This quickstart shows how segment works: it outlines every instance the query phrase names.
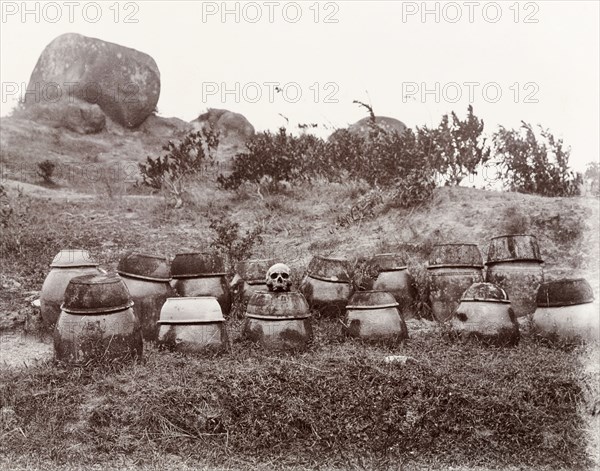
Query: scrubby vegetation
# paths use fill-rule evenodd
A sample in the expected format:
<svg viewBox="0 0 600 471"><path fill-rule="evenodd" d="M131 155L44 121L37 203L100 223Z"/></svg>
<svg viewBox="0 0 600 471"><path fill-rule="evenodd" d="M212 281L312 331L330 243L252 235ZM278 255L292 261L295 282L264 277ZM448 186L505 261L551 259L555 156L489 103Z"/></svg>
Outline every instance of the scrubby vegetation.
<svg viewBox="0 0 600 471"><path fill-rule="evenodd" d="M46 184L50 184L50 185L54 184L53 179L53 174L57 163L47 159L38 163L38 174Z"/></svg>
<svg viewBox="0 0 600 471"><path fill-rule="evenodd" d="M183 194L186 190L191 178L202 173L207 165L213 162L213 157L219 144L218 132L209 127L200 131L188 133L178 144L170 140L163 146L163 150L167 152L164 156L155 158L147 157L146 163L137 164L142 178L142 184L156 190L167 190L167 196L173 199L173 207L178 208L183 206Z"/></svg>
<svg viewBox="0 0 600 471"><path fill-rule="evenodd" d="M496 158L500 165L502 176L506 185L510 190L547 196L571 196L579 194L582 181L582 175L571 171L569 167L570 150L565 148L562 139L556 139L550 131L540 126L540 138L537 137L531 125L522 121L521 132L515 129L508 130L501 126L498 132L494 134L494 141L496 148Z"/></svg>

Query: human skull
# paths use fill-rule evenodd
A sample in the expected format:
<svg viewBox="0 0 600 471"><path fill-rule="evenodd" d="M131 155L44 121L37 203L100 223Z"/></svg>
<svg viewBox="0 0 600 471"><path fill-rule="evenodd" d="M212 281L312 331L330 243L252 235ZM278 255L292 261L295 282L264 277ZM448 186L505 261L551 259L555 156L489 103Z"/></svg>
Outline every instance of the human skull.
<svg viewBox="0 0 600 471"><path fill-rule="evenodd" d="M266 283L269 291L278 292L289 292L292 283L290 275L290 268L286 265L282 263L277 263L269 268L267 272L266 279Z"/></svg>

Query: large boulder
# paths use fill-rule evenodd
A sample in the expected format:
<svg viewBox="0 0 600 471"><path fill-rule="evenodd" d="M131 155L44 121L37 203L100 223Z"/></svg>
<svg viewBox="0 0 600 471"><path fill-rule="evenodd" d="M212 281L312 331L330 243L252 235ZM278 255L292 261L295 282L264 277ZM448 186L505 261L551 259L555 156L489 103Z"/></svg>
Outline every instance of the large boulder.
<svg viewBox="0 0 600 471"><path fill-rule="evenodd" d="M98 104L105 114L114 121L128 128L136 128L155 110L160 94L160 74L156 63L149 55L120 45L73 33L68 33L57 37L44 49L31 75L25 98L25 105L56 102L60 100L77 98L92 104Z"/></svg>
<svg viewBox="0 0 600 471"><path fill-rule="evenodd" d="M101 132L106 127L106 116L97 104L92 104L76 99L68 100L64 99L57 102L48 102L34 103L29 105L23 110L17 113L16 117L24 118L53 127L60 127L65 128L80 134L89 134Z"/></svg>
<svg viewBox="0 0 600 471"><path fill-rule="evenodd" d="M405 124L395 118L380 116L375 116L375 124L381 129L388 132L396 132L401 135L407 128ZM371 129L371 117L366 117L347 127L349 132L360 135L367 138Z"/></svg>
<svg viewBox="0 0 600 471"><path fill-rule="evenodd" d="M220 132L220 139L222 144L238 147L242 146L255 134L255 130L251 123L241 114L222 109L211 109L209 108L207 112L202 114L196 119L191 122L195 130L204 129L208 124Z"/></svg>

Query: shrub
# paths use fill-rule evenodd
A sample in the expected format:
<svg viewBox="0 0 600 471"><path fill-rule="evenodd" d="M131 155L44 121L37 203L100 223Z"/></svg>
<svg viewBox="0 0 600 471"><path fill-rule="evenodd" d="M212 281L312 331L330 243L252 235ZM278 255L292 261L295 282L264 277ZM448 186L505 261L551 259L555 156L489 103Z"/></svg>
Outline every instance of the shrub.
<svg viewBox="0 0 600 471"><path fill-rule="evenodd" d="M509 189L517 192L539 194L545 196L573 196L579 194L582 178L580 174L572 172L569 168L570 149L564 149L562 139L556 139L551 133L540 126L541 140L536 136L531 125L522 121L521 132L513 129L508 130L501 126L498 132L494 133L495 156L500 164L502 177Z"/></svg>
<svg viewBox="0 0 600 471"><path fill-rule="evenodd" d="M486 146L486 139L482 137L484 122L475 116L473 112L473 107L469 104L467 118L461 121L454 112L451 113L452 123L449 119L448 115L444 115L440 124L434 129L423 128L421 132L431 134L429 145L431 158L433 159L433 165L438 172L445 177L447 185L459 185L464 178L471 174L475 174L477 167L485 163L489 160L491 152L489 146Z"/></svg>
<svg viewBox="0 0 600 471"><path fill-rule="evenodd" d="M250 182L258 185L266 177L270 178L273 182L301 180L309 179L318 173L318 169L313 168L312 164L316 159L316 155L322 150L323 142L320 138L307 134L297 137L287 133L286 128L280 128L278 132L274 134L268 131L257 134L246 144L247 151L236 155L233 160L233 171L229 176L219 175L217 181L224 189L237 189L243 182Z"/></svg>
<svg viewBox="0 0 600 471"><path fill-rule="evenodd" d="M47 159L37 164L38 168L37 173L42 178L45 183L50 184L54 183L52 179L53 174L56 166L55 162Z"/></svg>
<svg viewBox="0 0 600 471"><path fill-rule="evenodd" d="M255 245L262 243L262 228L258 226L246 231L244 235L240 236L239 231L240 227L238 223L225 219L212 219L209 228L214 231L215 235L210 245L223 255L229 263L229 270L233 269L236 262L249 258Z"/></svg>
<svg viewBox="0 0 600 471"><path fill-rule="evenodd" d="M161 148L168 153L161 157L154 159L147 157L146 162L138 164L142 179L142 184L157 190L166 189L174 201L174 208L180 208L183 204L182 196L185 189L187 179L201 174L208 160L211 164L219 143L218 132L214 131L211 126L200 131L188 133L180 143L169 142Z"/></svg>

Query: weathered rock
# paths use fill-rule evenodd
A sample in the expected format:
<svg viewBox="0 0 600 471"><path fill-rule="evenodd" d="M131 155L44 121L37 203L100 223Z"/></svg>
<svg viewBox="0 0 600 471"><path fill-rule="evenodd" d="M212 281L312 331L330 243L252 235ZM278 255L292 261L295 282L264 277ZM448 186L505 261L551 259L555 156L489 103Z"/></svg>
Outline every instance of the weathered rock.
<svg viewBox="0 0 600 471"><path fill-rule="evenodd" d="M155 137L172 138L181 136L193 130L193 126L189 123L176 117L167 118L158 116L152 114L140 125L139 130Z"/></svg>
<svg viewBox="0 0 600 471"><path fill-rule="evenodd" d="M376 125L381 129L388 132L396 132L401 134L408 128L405 124L394 118L380 116L376 116L375 119ZM370 122L371 118L370 117L366 117L349 126L348 129L351 133L360 135L364 137L368 137L371 130Z"/></svg>
<svg viewBox="0 0 600 471"><path fill-rule="evenodd" d="M154 60L148 55L139 51L116 44L69 32L56 38L43 51L32 73L25 98L26 105L55 102L62 98L75 97L90 103L97 103L107 116L124 127L133 128L139 126L151 113L155 108L160 94L160 73Z"/></svg>
<svg viewBox="0 0 600 471"><path fill-rule="evenodd" d="M199 130L210 124L215 129L219 131L221 141L228 144L242 144L254 136L255 130L251 123L241 114L222 109L214 109L210 108L207 112L202 114L195 120L191 122L195 129Z"/></svg>
<svg viewBox="0 0 600 471"><path fill-rule="evenodd" d="M29 104L22 115L28 119L54 127L60 127L65 128L80 134L91 134L100 132L106 127L106 116L97 104L92 104L76 99L69 100L63 99L54 103L50 102L46 103L42 102Z"/></svg>

